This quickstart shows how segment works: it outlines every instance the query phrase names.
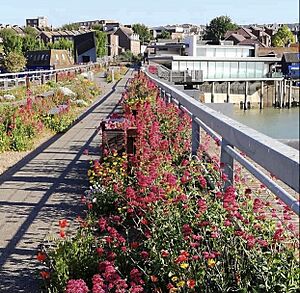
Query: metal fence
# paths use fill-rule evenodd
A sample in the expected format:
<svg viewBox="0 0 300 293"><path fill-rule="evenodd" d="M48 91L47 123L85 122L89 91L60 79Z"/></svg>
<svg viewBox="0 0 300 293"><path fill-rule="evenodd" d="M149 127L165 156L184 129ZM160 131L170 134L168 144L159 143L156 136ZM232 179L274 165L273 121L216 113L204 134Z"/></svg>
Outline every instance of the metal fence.
<svg viewBox="0 0 300 293"><path fill-rule="evenodd" d="M287 192L286 189L270 178L263 169L269 172L279 180L299 194L299 152L292 148L255 130L248 127L208 107L177 89L158 79L146 72L149 78L156 83L161 92L161 95L169 102L175 103L182 109L189 113L192 119L192 153L196 154L201 141L200 134L200 128L204 129L210 136L221 141L221 162L226 166L224 170L228 177L228 182L234 183L234 161L238 162L280 199L298 215L300 210L298 199ZM258 167L253 163L254 161Z"/></svg>
<svg viewBox="0 0 300 293"><path fill-rule="evenodd" d="M93 68L98 65L101 65L101 61L100 63L94 63L85 65L81 65L72 67L58 69L52 70L27 71L26 72L10 73L0 74L0 89L4 90L8 90L20 86L25 85L29 81L33 83L42 84L50 80L57 81L58 74L76 74L91 70Z"/></svg>

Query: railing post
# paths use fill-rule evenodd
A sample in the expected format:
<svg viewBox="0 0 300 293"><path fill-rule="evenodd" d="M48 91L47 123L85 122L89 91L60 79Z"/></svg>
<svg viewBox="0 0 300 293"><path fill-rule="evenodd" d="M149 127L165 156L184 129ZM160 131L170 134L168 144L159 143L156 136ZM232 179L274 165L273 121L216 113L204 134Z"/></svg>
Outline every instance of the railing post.
<svg viewBox="0 0 300 293"><path fill-rule="evenodd" d="M225 183L225 189L230 186L233 185L233 172L234 164L233 158L225 151L226 146L231 146L230 143L223 138L222 140L221 149L221 162L224 166L224 172L227 176L227 179Z"/></svg>
<svg viewBox="0 0 300 293"><path fill-rule="evenodd" d="M259 105L260 109L263 109L263 102L264 88L264 83L265 82L261 81L261 85L260 100L260 107Z"/></svg>
<svg viewBox="0 0 300 293"><path fill-rule="evenodd" d="M244 102L244 110L247 110L247 101L248 91L248 87L249 85L247 80L245 83L245 87Z"/></svg>
<svg viewBox="0 0 300 293"><path fill-rule="evenodd" d="M165 93L165 99L168 104L170 104L172 102L172 98L171 94L167 93Z"/></svg>
<svg viewBox="0 0 300 293"><path fill-rule="evenodd" d="M200 142L200 127L198 123L196 122L195 117L193 114L192 119L192 155L197 155L197 152L199 148Z"/></svg>
<svg viewBox="0 0 300 293"><path fill-rule="evenodd" d="M8 79L6 79L8 78L4 79L4 89L7 90L8 88Z"/></svg>

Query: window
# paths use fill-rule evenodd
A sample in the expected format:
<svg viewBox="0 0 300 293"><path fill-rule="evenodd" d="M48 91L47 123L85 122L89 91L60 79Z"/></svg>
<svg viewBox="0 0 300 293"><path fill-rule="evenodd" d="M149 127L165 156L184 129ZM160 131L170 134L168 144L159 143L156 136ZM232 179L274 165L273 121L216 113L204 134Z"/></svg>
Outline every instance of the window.
<svg viewBox="0 0 300 293"><path fill-rule="evenodd" d="M216 62L208 62L208 78L215 78L216 68Z"/></svg>
<svg viewBox="0 0 300 293"><path fill-rule="evenodd" d="M229 78L230 76L230 64L231 66L230 62L224 62L223 77L224 78Z"/></svg>
<svg viewBox="0 0 300 293"><path fill-rule="evenodd" d="M65 60L65 55L63 54L61 55L63 60Z"/></svg>
<svg viewBox="0 0 300 293"><path fill-rule="evenodd" d="M59 58L58 54L55 54L56 59L58 62Z"/></svg>
<svg viewBox="0 0 300 293"><path fill-rule="evenodd" d="M233 78L237 78L238 76L238 62L231 62L230 67L230 77Z"/></svg>
<svg viewBox="0 0 300 293"><path fill-rule="evenodd" d="M247 67L246 62L239 62L239 78L244 78L246 77Z"/></svg>
<svg viewBox="0 0 300 293"><path fill-rule="evenodd" d="M216 72L215 77L218 78L222 78L223 76L223 74L224 62L216 62Z"/></svg>

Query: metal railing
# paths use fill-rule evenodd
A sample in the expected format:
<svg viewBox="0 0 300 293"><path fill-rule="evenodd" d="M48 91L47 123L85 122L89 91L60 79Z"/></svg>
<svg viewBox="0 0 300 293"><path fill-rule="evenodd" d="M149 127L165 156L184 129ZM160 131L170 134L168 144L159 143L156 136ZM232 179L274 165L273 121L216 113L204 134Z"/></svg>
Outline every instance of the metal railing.
<svg viewBox="0 0 300 293"><path fill-rule="evenodd" d="M61 73L69 74L70 73L75 73L75 74L91 70L93 68L101 63L91 63L93 64L82 65L71 67L58 69L48 70L30 71L14 73L10 73L0 74L0 89L4 90L8 90L26 84L26 79L31 82L35 81L40 84L42 84L50 80L57 80L57 76Z"/></svg>
<svg viewBox="0 0 300 293"><path fill-rule="evenodd" d="M199 82L203 81L203 74L202 70L195 70L175 71L170 69L160 64L158 65L159 64L155 65L157 68L157 76L160 78L165 80L169 82L178 83Z"/></svg>
<svg viewBox="0 0 300 293"><path fill-rule="evenodd" d="M230 185L234 182L234 161L237 161L279 198L293 211L298 215L300 211L299 203L298 199L291 195L282 187L261 170L262 168L267 171L299 194L299 152L288 146L240 123L208 107L172 86L154 77L146 71L147 76L158 86L162 96L169 102L177 103L178 107L186 111L192 117L192 153L196 155L201 141L200 134L200 128L204 129L209 135L221 141L221 161L225 167L224 172L227 174ZM257 168L253 162L259 166Z"/></svg>

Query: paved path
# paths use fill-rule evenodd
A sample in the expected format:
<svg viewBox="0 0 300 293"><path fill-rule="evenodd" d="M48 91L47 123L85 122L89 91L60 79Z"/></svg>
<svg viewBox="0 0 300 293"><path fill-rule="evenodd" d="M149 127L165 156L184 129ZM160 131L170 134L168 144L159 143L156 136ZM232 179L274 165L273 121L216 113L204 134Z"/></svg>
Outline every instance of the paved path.
<svg viewBox="0 0 300 293"><path fill-rule="evenodd" d="M38 273L36 269L38 265L36 258L37 247L49 233L57 235L57 226L58 220L63 218L74 219L80 210L79 200L87 187L86 176L89 156L83 154L84 149L88 149L91 155L97 155L100 141L97 129L101 120L114 110L116 103L120 98L128 79L133 72L129 71L125 77L114 87L106 86L106 94L98 99L80 118L77 124L64 134L55 136L31 153L0 177L0 292L39 292L36 277Z"/></svg>

